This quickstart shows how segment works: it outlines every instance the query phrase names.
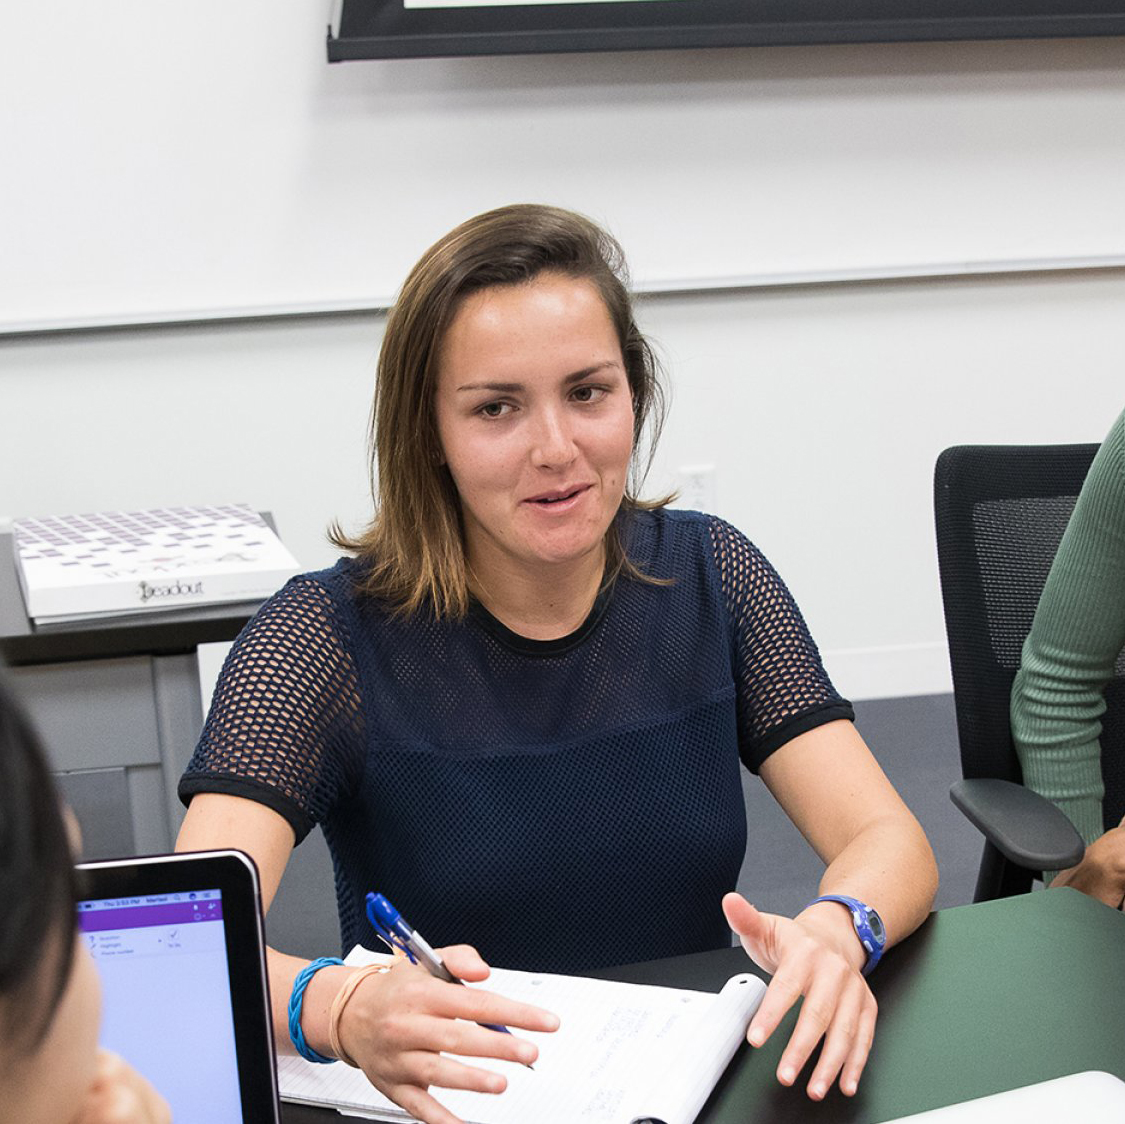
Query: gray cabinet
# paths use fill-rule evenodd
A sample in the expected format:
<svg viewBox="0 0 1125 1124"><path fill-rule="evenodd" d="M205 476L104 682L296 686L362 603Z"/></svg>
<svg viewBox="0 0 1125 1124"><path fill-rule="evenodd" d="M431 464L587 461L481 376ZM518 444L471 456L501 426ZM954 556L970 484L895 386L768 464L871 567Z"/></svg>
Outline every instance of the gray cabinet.
<svg viewBox="0 0 1125 1124"><path fill-rule="evenodd" d="M174 790L203 724L196 650L199 644L233 639L259 605L257 601L35 626L27 617L16 573L11 534L0 535L0 656L7 664L44 739L56 777L83 827L84 858L170 851L183 814Z"/></svg>
<svg viewBox="0 0 1125 1124"><path fill-rule="evenodd" d="M0 535L0 657L6 662L44 740L59 787L78 818L83 837L83 858L92 859L171 851L184 813L175 791L203 724L197 653L199 644L232 640L257 609L258 601L38 626L28 620L16 574L11 535ZM319 828L294 852L267 921L267 939L281 951L313 957L334 952L340 943L331 862Z"/></svg>

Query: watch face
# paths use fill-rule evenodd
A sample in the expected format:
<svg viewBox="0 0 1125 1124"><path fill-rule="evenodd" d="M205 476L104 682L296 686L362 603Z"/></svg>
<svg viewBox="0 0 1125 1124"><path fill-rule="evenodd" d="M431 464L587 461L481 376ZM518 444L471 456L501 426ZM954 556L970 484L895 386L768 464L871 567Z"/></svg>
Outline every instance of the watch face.
<svg viewBox="0 0 1125 1124"><path fill-rule="evenodd" d="M880 946L885 942L885 928L878 914L873 910L867 910L867 922L873 936Z"/></svg>

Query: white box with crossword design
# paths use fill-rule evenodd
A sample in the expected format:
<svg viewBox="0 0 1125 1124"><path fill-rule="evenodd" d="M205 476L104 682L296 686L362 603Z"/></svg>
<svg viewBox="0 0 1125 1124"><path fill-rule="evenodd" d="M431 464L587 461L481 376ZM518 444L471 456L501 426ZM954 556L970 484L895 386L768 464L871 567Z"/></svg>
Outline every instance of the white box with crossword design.
<svg viewBox="0 0 1125 1124"><path fill-rule="evenodd" d="M248 505L219 505L20 519L13 524L17 570L30 618L41 623L98 616L259 599L272 593L299 569L296 561L261 516Z"/></svg>

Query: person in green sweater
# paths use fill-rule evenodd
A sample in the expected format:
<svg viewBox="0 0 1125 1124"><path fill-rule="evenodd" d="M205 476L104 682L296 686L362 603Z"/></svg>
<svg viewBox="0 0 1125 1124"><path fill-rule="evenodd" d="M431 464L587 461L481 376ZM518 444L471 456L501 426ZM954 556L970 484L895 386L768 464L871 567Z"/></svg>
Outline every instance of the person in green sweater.
<svg viewBox="0 0 1125 1124"><path fill-rule="evenodd" d="M1105 832L1102 814L1103 787L1099 738L1105 706L1103 692L1125 643L1125 415L1121 414L1095 457L1051 569L1024 648L1011 699L1011 729L1026 785L1055 803L1070 818L1088 846L1078 866L1044 875L1051 886L1070 885L1119 909L1125 897L1125 822Z"/></svg>

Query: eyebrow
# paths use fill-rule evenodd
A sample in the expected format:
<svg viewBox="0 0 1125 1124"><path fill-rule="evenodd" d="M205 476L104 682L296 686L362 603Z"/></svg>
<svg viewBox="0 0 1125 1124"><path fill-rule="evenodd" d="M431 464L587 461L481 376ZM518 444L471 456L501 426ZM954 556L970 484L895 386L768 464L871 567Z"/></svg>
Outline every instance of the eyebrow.
<svg viewBox="0 0 1125 1124"><path fill-rule="evenodd" d="M514 393L524 389L524 384L516 382L476 382L457 386L457 393L469 391L480 391L484 390L496 393ZM601 363L595 364L567 375L564 380L564 385L570 385L579 382L589 376L610 368L623 369L623 364L616 360L607 360Z"/></svg>

